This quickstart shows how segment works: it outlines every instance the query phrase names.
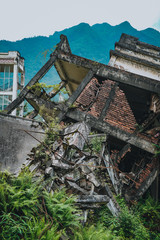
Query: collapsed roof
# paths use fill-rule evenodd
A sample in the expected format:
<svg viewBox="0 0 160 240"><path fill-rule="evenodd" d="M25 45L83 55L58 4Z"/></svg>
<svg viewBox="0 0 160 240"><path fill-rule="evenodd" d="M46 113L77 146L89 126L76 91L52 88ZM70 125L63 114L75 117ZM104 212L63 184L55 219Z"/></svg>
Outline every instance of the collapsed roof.
<svg viewBox="0 0 160 240"><path fill-rule="evenodd" d="M5 110L6 113L11 113L25 98L34 108L34 112L29 116L34 119L43 105L51 116L55 108L59 120L74 122L85 121L90 127L98 132L107 134L107 151L105 148L108 164L113 165L121 172L117 173L113 168L112 173L108 169L113 185L117 184L119 179L123 177L130 176L135 185L132 188L130 183L121 190L130 200L132 195L139 197L145 192L158 176L159 172L159 167L157 157L155 157L156 144L158 147L160 126L159 121L160 102L159 98L160 88L160 48L141 42L136 38L122 33L120 41L115 44L115 50L111 51L111 58L108 66L73 54L72 53L66 36L61 35L61 40L47 62L23 89L16 100L11 103ZM42 78L49 70L54 65L61 79L61 82L58 90L47 93L43 90L37 91L31 87ZM61 103L56 103L51 99L64 87L68 90L69 96L68 101ZM47 114L41 113L43 118L48 121ZM116 185L115 187L118 194L119 192ZM123 172L123 176L120 173Z"/></svg>

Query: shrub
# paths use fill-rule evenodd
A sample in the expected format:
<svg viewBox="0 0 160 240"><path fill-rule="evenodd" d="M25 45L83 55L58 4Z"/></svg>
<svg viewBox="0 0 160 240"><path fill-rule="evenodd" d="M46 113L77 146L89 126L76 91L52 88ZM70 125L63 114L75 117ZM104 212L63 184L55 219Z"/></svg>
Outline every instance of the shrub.
<svg viewBox="0 0 160 240"><path fill-rule="evenodd" d="M129 210L125 203L123 199L121 199L120 198L119 203L121 207L121 212L119 216L117 217L112 216L107 207L108 206L104 206L97 212L96 217L97 218L99 219L100 223L102 223L107 227L117 236L122 238L123 239L131 239L142 240L146 240L150 239L148 230L147 230L143 224L137 211Z"/></svg>
<svg viewBox="0 0 160 240"><path fill-rule="evenodd" d="M101 224L98 223L95 227L94 225L82 227L81 226L80 230L75 232L74 235L73 240L104 240L120 240L120 238L117 238L111 231L106 228Z"/></svg>
<svg viewBox="0 0 160 240"><path fill-rule="evenodd" d="M16 178L7 172L0 172L0 239L9 240L20 240L18 239L32 240L39 239L52 240L50 239L59 240L62 235L68 235L68 239L79 240L95 240L99 239L104 240L119 240L124 239L147 240L152 239L156 240L160 239L160 205L157 203L149 196L145 201L141 200L138 204L129 210L124 200L120 199L118 200L121 207L121 212L118 218L111 215L106 205L96 211L89 214L88 223L84 226L80 225L79 211L75 206L75 197L67 195L65 189L60 191L56 191L52 194L45 191L39 181L33 182L33 175L26 169Z"/></svg>
<svg viewBox="0 0 160 240"><path fill-rule="evenodd" d="M10 174L6 172L4 173L0 173L0 239L15 240L21 239L30 240L41 239L52 240L50 239L58 240L62 234L65 234L65 232L71 232L73 226L79 227L79 217L74 213L77 213L77 209L74 205L75 198L66 194L65 190L57 191L52 195L42 189L41 185L38 181L33 183L32 175L29 171L25 170L16 178Z"/></svg>
<svg viewBox="0 0 160 240"><path fill-rule="evenodd" d="M117 235L122 237L125 239L146 240L150 239L149 234L149 233L146 228L145 228L138 215L137 215L131 211L129 211L127 207L124 207L121 211L121 212L118 218L115 218L111 226L112 231Z"/></svg>
<svg viewBox="0 0 160 240"><path fill-rule="evenodd" d="M138 211L143 222L145 227L150 230L151 235L151 239L160 239L160 204L151 198L151 196L147 196L147 198L145 199L141 199L138 204L137 207L137 211Z"/></svg>

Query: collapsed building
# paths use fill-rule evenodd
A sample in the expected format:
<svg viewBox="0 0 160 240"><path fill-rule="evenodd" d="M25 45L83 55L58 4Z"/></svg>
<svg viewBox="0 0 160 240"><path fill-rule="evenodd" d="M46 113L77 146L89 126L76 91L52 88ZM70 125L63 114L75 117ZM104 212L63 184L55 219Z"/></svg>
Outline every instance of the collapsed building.
<svg viewBox="0 0 160 240"><path fill-rule="evenodd" d="M113 191L125 197L127 201L137 200L150 188L152 196L157 200L160 198L159 183L159 156L158 156L160 132L160 100L159 96L160 90L160 48L141 42L136 38L122 33L121 39L115 45L115 50L110 51L110 60L108 66L73 54L72 53L66 36L61 35L61 40L47 62L22 90L19 95L11 104L7 106L3 115L12 113L25 99L33 106L34 110L27 117L33 120L39 113L47 123L51 117L57 117L59 122L74 123L73 127L65 129L63 141L55 144L50 161L46 165L44 172L51 176L55 170L59 180L55 183L59 188L65 183L67 187L81 196L78 201L82 204L84 208L89 208L90 204L106 202L111 211L116 215L118 211L118 207L113 197ZM56 68L61 80L59 84L59 88L48 93L43 89L37 89L32 87L47 73L52 66ZM103 142L99 156L92 155L88 156L83 150L84 145L88 140L90 130L96 131L96 133L105 136L105 141ZM69 96L65 102L56 103L53 99L64 86L67 89ZM101 172L93 173L97 169L105 169L108 177L102 185ZM34 159L31 153L31 158L27 164L31 165L33 169L39 168L40 162L33 165ZM71 158L68 153L73 146L77 148ZM73 140L64 140L67 133ZM111 190L107 182L108 180L112 185ZM77 126L78 135L76 135L75 126ZM82 144L84 138L85 142Z"/></svg>

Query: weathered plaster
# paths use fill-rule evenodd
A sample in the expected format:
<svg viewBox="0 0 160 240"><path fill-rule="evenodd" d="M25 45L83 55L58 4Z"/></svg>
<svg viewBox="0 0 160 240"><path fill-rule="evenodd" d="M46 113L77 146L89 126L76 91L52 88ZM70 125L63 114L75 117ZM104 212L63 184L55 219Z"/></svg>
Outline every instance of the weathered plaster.
<svg viewBox="0 0 160 240"><path fill-rule="evenodd" d="M34 121L30 120L24 120L26 119L11 116L2 114L0 114L0 127L1 131L0 138L0 170L8 170L13 173L19 171L22 165L25 161L32 148L37 146L38 142L38 141L31 136L29 135L30 134L37 138L40 141L44 139L44 134L35 133L29 131L36 131L43 132L39 122ZM29 134L26 132L28 131Z"/></svg>

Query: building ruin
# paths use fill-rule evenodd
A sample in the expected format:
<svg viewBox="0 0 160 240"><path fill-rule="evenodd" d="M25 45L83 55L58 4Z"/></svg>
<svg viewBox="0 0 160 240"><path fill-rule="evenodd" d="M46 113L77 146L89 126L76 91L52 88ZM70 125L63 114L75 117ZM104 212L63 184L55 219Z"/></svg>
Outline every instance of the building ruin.
<svg viewBox="0 0 160 240"><path fill-rule="evenodd" d="M4 109L6 114L12 113L25 99L33 106L34 111L27 116L32 120L39 112L44 119L48 122L48 114L51 115L56 108L56 115L60 121L70 123L83 122L93 130L106 136L106 141L103 145L101 151L101 164L105 167L116 194L120 194L125 197L127 201L137 200L150 188L153 197L157 200L160 198L159 183L159 159L158 152L159 148L160 126L160 118L159 114L160 106L160 101L159 97L160 91L160 48L141 42L136 38L122 33L120 41L115 44L115 49L110 52L111 57L108 65L106 65L77 56L72 53L66 36L61 35L61 40L47 62L22 90L17 98L9 105ZM36 91L32 86L43 78L43 77L53 65L55 67L61 79L58 89L48 93L43 89ZM64 86L68 91L69 97L66 102L58 103L54 102L53 98ZM51 168L70 168L65 160L56 158L54 152L52 159ZM71 189L77 188L78 192L85 196L85 190L79 189L75 179L73 179L68 183ZM97 176L92 175L90 182L96 187ZM42 107L46 109L47 113L40 111ZM108 195L112 198L110 190L106 190ZM101 194L98 190L94 195ZM63 150L58 147L56 151ZM85 164L82 159L81 164ZM51 169L46 171L52 171Z"/></svg>

